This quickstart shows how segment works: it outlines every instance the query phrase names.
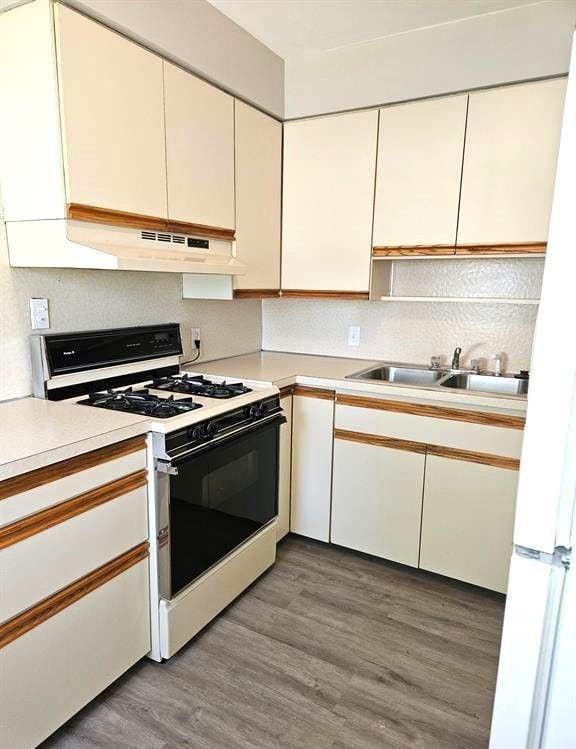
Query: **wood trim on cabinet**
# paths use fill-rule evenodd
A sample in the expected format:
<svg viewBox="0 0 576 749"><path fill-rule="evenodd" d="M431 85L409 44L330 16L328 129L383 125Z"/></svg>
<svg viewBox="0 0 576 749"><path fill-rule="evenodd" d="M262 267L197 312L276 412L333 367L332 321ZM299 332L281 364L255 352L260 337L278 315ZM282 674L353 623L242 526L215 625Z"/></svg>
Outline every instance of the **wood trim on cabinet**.
<svg viewBox="0 0 576 749"><path fill-rule="evenodd" d="M235 239L235 229L231 229L187 222L168 220L166 229L170 232L223 240L232 241Z"/></svg>
<svg viewBox="0 0 576 749"><path fill-rule="evenodd" d="M96 466L146 448L146 437L142 435L64 460L54 464L13 477L0 482L0 500L13 496Z"/></svg>
<svg viewBox="0 0 576 749"><path fill-rule="evenodd" d="M148 557L149 553L148 549L149 545L147 541L142 543L64 588L60 591L34 606L0 625L0 648L4 647L95 590L138 563Z"/></svg>
<svg viewBox="0 0 576 749"><path fill-rule="evenodd" d="M231 229L186 222L174 221L169 219L75 203L69 203L67 207L67 219L138 229L145 229L163 232L171 232L231 241L235 239L235 229Z"/></svg>
<svg viewBox="0 0 576 749"><path fill-rule="evenodd" d="M73 220L84 221L94 223L98 223L129 228L154 230L159 231L167 231L167 220L162 218L140 214L75 203L71 203L67 205L67 218Z"/></svg>
<svg viewBox="0 0 576 749"><path fill-rule="evenodd" d="M295 385L292 395L297 396L329 400L334 400L335 395L335 391L331 390L313 387L299 385Z"/></svg>
<svg viewBox="0 0 576 749"><path fill-rule="evenodd" d="M335 402L340 405L346 405L429 417L480 424L505 428L523 429L525 424L525 417L457 409L441 406L435 406L399 401L392 401L337 393Z"/></svg>
<svg viewBox="0 0 576 749"><path fill-rule="evenodd" d="M427 444L418 442L380 436L371 434L339 429L334 429L334 438L359 443L369 444L376 446L418 453L425 454L427 449Z"/></svg>
<svg viewBox="0 0 576 749"><path fill-rule="evenodd" d="M521 254L546 254L547 242L529 242L527 243L513 243L491 244L464 244L456 246L456 255L498 255Z"/></svg>
<svg viewBox="0 0 576 749"><path fill-rule="evenodd" d="M434 255L449 256L455 254L455 245L415 245L411 246L373 246L372 257L415 256L425 256Z"/></svg>
<svg viewBox="0 0 576 749"><path fill-rule="evenodd" d="M147 485L147 470L143 469L111 482L90 491L4 526L0 530L0 550L19 542L116 498Z"/></svg>
<svg viewBox="0 0 576 749"><path fill-rule="evenodd" d="M427 454L439 457L458 460L496 467L519 471L520 460L512 458L491 454L482 453L433 445L428 445Z"/></svg>
<svg viewBox="0 0 576 749"><path fill-rule="evenodd" d="M289 385L279 389L279 395L280 399L293 395L294 391L296 387L295 385Z"/></svg>
<svg viewBox="0 0 576 749"><path fill-rule="evenodd" d="M376 446L425 454L441 457L514 470L519 470L520 460L492 454L481 453L417 442L339 429L334 429L334 438L359 443L368 444Z"/></svg>
<svg viewBox="0 0 576 749"><path fill-rule="evenodd" d="M280 289L235 289L233 293L233 299L271 298L278 298L281 294Z"/></svg>
<svg viewBox="0 0 576 749"><path fill-rule="evenodd" d="M281 289L281 298L313 298L332 299L355 300L369 300L369 291L349 291L327 290L314 290L292 289Z"/></svg>

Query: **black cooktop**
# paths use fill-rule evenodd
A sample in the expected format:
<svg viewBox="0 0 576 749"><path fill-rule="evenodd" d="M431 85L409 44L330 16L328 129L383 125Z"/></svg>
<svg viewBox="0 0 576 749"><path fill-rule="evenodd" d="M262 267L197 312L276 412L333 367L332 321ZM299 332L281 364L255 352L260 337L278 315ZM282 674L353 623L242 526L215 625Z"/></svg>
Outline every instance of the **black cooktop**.
<svg viewBox="0 0 576 749"><path fill-rule="evenodd" d="M202 376L193 376L186 374L158 378L146 385L147 388L172 392L191 394L212 398L221 399L233 398L252 391L247 387L241 382L228 383L224 381L220 383L216 383Z"/></svg>
<svg viewBox="0 0 576 749"><path fill-rule="evenodd" d="M99 392L92 393L85 399L78 401L79 404L87 405L139 415L143 415L158 418L170 418L202 407L202 405L194 402L191 397L176 400L171 396L165 398L151 394L147 389L135 390L128 388L123 390Z"/></svg>

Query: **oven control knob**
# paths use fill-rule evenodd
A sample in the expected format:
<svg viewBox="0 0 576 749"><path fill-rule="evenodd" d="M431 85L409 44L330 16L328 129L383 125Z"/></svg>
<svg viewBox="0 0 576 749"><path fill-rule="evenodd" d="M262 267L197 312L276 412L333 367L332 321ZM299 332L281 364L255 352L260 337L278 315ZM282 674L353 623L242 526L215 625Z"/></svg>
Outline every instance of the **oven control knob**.
<svg viewBox="0 0 576 749"><path fill-rule="evenodd" d="M206 437L206 433L205 429L203 425L197 425L189 430L189 436L192 440L196 441L200 441Z"/></svg>
<svg viewBox="0 0 576 749"><path fill-rule="evenodd" d="M263 415L263 411L261 407L257 406L251 406L249 410L249 416L253 418L259 418Z"/></svg>
<svg viewBox="0 0 576 749"><path fill-rule="evenodd" d="M218 432L218 428L217 424L213 422L209 422L206 427L206 431L208 436L211 437L215 436Z"/></svg>

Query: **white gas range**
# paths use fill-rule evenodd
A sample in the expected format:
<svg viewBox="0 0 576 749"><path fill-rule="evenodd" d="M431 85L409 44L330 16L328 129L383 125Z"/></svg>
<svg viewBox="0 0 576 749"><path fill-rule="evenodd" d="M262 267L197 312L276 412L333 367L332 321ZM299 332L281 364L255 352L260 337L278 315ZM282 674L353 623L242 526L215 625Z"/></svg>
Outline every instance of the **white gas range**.
<svg viewBox="0 0 576 749"><path fill-rule="evenodd" d="M76 333L32 336L34 391L36 397L75 401L80 408L102 408L141 415L149 420L149 507L152 658L159 661L174 654L275 561L278 501L279 429L284 420L277 388L180 373L181 338L178 324L160 325Z"/></svg>

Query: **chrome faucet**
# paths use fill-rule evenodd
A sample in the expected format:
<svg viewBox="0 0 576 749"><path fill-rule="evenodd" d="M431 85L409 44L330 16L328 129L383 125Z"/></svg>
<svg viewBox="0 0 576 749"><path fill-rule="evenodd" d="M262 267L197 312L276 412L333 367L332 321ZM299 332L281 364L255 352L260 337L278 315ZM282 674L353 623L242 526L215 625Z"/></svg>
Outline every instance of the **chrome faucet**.
<svg viewBox="0 0 576 749"><path fill-rule="evenodd" d="M460 369L460 356L462 351L461 347L457 347L454 351L452 360L451 367L454 370Z"/></svg>

